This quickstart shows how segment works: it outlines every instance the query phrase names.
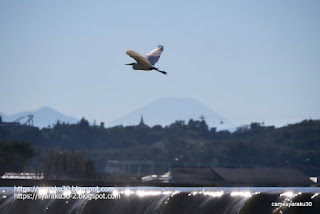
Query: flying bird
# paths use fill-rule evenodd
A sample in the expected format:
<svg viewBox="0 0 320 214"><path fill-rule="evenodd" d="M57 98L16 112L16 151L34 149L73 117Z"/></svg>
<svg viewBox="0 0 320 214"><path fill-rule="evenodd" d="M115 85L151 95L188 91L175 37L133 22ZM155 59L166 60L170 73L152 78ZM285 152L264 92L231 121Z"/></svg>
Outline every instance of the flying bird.
<svg viewBox="0 0 320 214"><path fill-rule="evenodd" d="M132 65L132 68L135 70L155 70L160 72L163 74L167 74L167 72L159 70L158 68L154 67L154 66L158 61L162 52L163 52L164 46L160 45L158 45L158 47L145 55L145 57L133 50L127 50L126 53L128 55L137 61L134 63L124 64L127 65Z"/></svg>

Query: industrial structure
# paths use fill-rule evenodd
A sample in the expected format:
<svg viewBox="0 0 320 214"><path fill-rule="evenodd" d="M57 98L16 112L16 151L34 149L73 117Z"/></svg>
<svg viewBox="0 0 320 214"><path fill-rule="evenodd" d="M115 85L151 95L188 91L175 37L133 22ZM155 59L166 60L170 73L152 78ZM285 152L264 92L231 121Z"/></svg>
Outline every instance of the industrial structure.
<svg viewBox="0 0 320 214"><path fill-rule="evenodd" d="M5 122L3 121L1 115L0 118L0 126L13 127L22 126L20 125L25 126L33 126L33 117L35 117L31 114L23 116L22 116L18 118L12 122Z"/></svg>

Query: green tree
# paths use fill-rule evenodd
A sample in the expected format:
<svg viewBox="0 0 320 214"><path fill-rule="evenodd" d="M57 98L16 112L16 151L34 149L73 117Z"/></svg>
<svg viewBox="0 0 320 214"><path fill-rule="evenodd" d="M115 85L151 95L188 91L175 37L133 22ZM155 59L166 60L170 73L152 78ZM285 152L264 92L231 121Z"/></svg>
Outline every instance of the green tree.
<svg viewBox="0 0 320 214"><path fill-rule="evenodd" d="M91 159L87 160L83 157L82 153L77 151L54 151L48 156L44 162L43 167L43 171L46 178L51 179L75 180L80 180L95 179L96 175L92 160Z"/></svg>
<svg viewBox="0 0 320 214"><path fill-rule="evenodd" d="M1 175L6 172L23 172L25 166L27 165L34 154L34 150L33 146L29 143L28 143L21 141L0 141L0 173Z"/></svg>

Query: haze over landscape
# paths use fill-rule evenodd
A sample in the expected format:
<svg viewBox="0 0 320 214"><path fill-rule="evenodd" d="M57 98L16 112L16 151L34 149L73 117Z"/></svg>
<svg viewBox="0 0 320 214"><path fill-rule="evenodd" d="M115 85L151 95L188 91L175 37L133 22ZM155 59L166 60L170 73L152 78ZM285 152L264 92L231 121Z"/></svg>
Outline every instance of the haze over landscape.
<svg viewBox="0 0 320 214"><path fill-rule="evenodd" d="M0 5L0 80L0 112L10 115L26 111L33 111L44 106L48 106L64 114L79 119L84 117L91 121L103 122L107 124L161 98L170 97L195 99L239 125L256 121L268 124L283 125L308 119L320 119L319 79L320 51L320 28L318 28L320 3L316 1L270 1L264 2L242 1L225 2L221 1L183 2L160 1L156 5L146 1L137 2L73 1L68 2L60 1L51 2L37 1L2 1ZM123 64L133 62L125 53L125 49L133 49L143 54L157 47L158 43L164 45L164 51L157 65L168 72L168 77L155 72L134 71Z"/></svg>
<svg viewBox="0 0 320 214"><path fill-rule="evenodd" d="M238 126L228 119L217 113L212 110L197 100L188 98L162 98L155 101L136 110L113 121L109 121L103 125L107 127L111 127L120 125L129 126L137 125L143 116L144 123L150 126L160 125L162 126L166 126L171 124L178 120L187 123L190 119L197 120L206 120L209 127L215 127L219 130L227 130L234 131ZM0 115L5 122L13 122L20 118L19 122L24 123L27 119L22 117L31 114L34 116L33 121L33 125L41 128L51 126L57 123L57 121L72 124L76 123L80 120L73 117L64 115L49 107L43 107L34 111L27 111L12 115L6 115L0 112ZM94 121L90 121L91 124L101 125Z"/></svg>

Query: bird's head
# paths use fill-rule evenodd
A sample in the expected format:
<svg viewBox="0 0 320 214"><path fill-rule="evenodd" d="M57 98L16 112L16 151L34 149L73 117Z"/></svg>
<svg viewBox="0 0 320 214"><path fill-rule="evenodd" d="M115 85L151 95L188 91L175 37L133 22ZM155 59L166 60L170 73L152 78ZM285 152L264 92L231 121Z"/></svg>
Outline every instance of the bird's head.
<svg viewBox="0 0 320 214"><path fill-rule="evenodd" d="M127 65L134 65L136 63L130 63L128 64L124 64Z"/></svg>

